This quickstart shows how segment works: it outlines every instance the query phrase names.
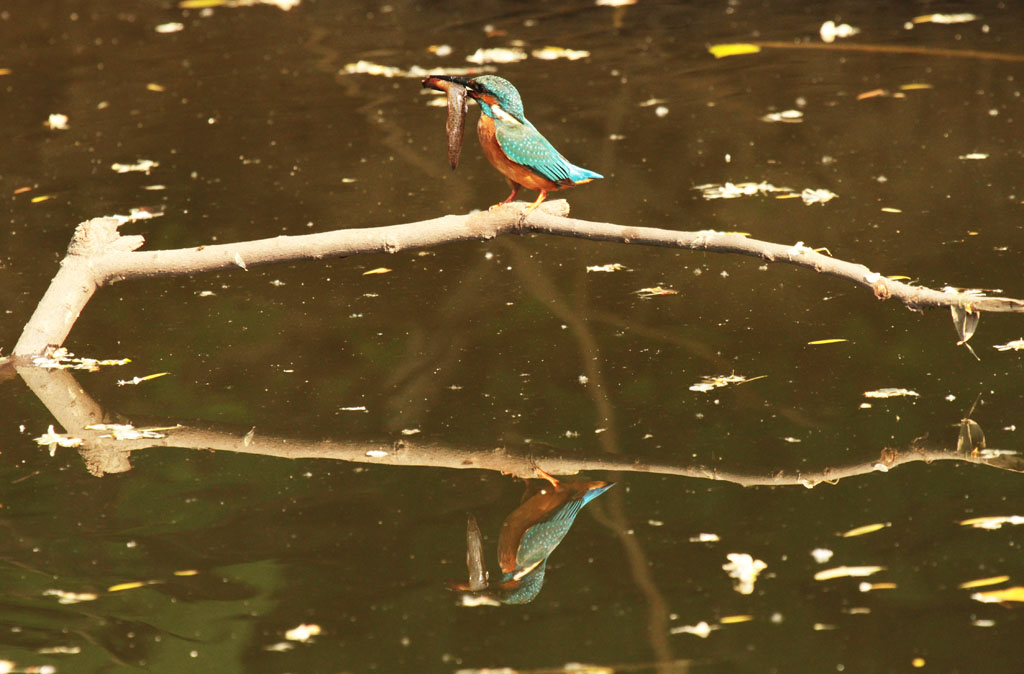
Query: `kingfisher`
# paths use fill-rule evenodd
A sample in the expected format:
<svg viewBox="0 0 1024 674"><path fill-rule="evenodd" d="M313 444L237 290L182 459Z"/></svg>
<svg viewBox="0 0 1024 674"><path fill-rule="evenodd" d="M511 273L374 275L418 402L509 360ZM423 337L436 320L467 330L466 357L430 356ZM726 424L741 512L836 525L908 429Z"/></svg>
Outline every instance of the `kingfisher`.
<svg viewBox="0 0 1024 674"><path fill-rule="evenodd" d="M530 480L522 503L503 521L498 542L498 560L502 574L501 581L494 585L495 591L489 595L503 604L523 604L531 602L539 593L543 584L548 558L565 537L580 511L585 505L605 492L614 484L602 481L559 481L538 468L537 473L544 480ZM449 584L454 589L479 591L487 587L485 572L474 567L481 562L469 561L470 584ZM475 542L470 540L468 556L480 560L478 528Z"/></svg>
<svg viewBox="0 0 1024 674"><path fill-rule="evenodd" d="M548 192L567 188L603 178L600 174L573 164L560 154L525 116L520 94L509 80L493 75L483 75L472 78L438 75L423 79L423 87L442 89L437 81L450 82L463 86L470 97L477 101L482 111L477 128L479 139L485 155L492 165L504 175L512 190L505 200L491 207L492 209L513 201L521 187L540 192L538 198L523 213L524 218L545 200Z"/></svg>

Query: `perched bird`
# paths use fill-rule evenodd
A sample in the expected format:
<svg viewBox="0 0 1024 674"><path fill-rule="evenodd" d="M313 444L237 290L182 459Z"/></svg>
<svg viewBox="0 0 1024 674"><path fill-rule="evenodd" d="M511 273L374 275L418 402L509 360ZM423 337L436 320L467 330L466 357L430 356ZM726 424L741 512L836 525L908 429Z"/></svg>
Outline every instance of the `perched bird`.
<svg viewBox="0 0 1024 674"><path fill-rule="evenodd" d="M524 115L520 94L508 80L494 75L482 75L472 78L453 76L431 76L422 81L424 86L447 91L449 86L439 82L451 82L465 87L469 96L480 105L482 113L477 127L479 140L487 158L506 178L512 189L511 195L495 206L503 205L514 199L522 186L539 192L539 198L524 211L524 216L536 209L545 199L548 192L563 189L602 178L601 174L572 164L554 148Z"/></svg>

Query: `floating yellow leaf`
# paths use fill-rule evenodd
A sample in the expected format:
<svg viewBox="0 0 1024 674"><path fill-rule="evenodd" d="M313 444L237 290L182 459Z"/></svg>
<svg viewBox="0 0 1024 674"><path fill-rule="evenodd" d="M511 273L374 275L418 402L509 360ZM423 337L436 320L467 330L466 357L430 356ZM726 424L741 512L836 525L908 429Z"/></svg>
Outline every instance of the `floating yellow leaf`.
<svg viewBox="0 0 1024 674"><path fill-rule="evenodd" d="M184 570L179 570L174 572L174 576L193 576L198 575L199 571L192 569L188 569Z"/></svg>
<svg viewBox="0 0 1024 674"><path fill-rule="evenodd" d="M971 595L972 599L985 603L1020 602L1024 602L1024 587L1020 586L1015 586L1001 590L994 590L986 592L982 592Z"/></svg>
<svg viewBox="0 0 1024 674"><path fill-rule="evenodd" d="M166 89L164 86L156 83L147 83L146 88L147 90L155 92L162 92Z"/></svg>
<svg viewBox="0 0 1024 674"><path fill-rule="evenodd" d="M902 209L891 207L882 207L880 210L887 213L893 213L898 214L903 212Z"/></svg>
<svg viewBox="0 0 1024 674"><path fill-rule="evenodd" d="M991 585L993 585L1008 581L1011 577L1007 575L998 576L974 580L965 582L958 585L958 589L969 589Z"/></svg>
<svg viewBox="0 0 1024 674"><path fill-rule="evenodd" d="M820 581L846 577L862 577L872 575L887 568L882 566L842 566L820 571L814 575L814 579Z"/></svg>
<svg viewBox="0 0 1024 674"><path fill-rule="evenodd" d="M911 277L903 275L891 275L885 277L890 280L904 281L908 281Z"/></svg>
<svg viewBox="0 0 1024 674"><path fill-rule="evenodd" d="M918 90L933 89L934 85L929 84L925 83L909 83L900 86L900 89L904 91Z"/></svg>
<svg viewBox="0 0 1024 674"><path fill-rule="evenodd" d="M389 273L393 270L383 267L372 269L365 272L361 275L367 275L384 274Z"/></svg>
<svg viewBox="0 0 1024 674"><path fill-rule="evenodd" d="M107 588L108 593L140 588L150 583L143 581L134 581L114 585Z"/></svg>
<svg viewBox="0 0 1024 674"><path fill-rule="evenodd" d="M821 345L847 342L848 340L844 338L831 338L827 339L824 339L808 342L808 345Z"/></svg>
<svg viewBox="0 0 1024 674"><path fill-rule="evenodd" d="M881 97L888 96L889 92L884 89L874 89L876 90L867 91L857 95L856 100L863 100L876 97Z"/></svg>
<svg viewBox="0 0 1024 674"><path fill-rule="evenodd" d="M761 51L761 47L755 44L743 43L728 43L713 45L708 48L709 52L716 58L722 58L730 56L757 53Z"/></svg>
<svg viewBox="0 0 1024 674"><path fill-rule="evenodd" d="M862 582L859 586L859 591L863 592L867 592L876 590L895 589L898 587L896 583L889 582L873 583Z"/></svg>
<svg viewBox="0 0 1024 674"><path fill-rule="evenodd" d="M31 198L31 203L37 203L45 201L53 198L53 195L42 195Z"/></svg>
<svg viewBox="0 0 1024 674"><path fill-rule="evenodd" d="M8 75L11 74L12 70L8 68L0 68L0 76Z"/></svg>
<svg viewBox="0 0 1024 674"><path fill-rule="evenodd" d="M891 523L878 523L866 525L854 528L841 534L842 537L846 538L859 536L878 531L891 525Z"/></svg>
<svg viewBox="0 0 1024 674"><path fill-rule="evenodd" d="M222 6L226 4L226 0L182 0L178 6L183 9L202 9Z"/></svg>
<svg viewBox="0 0 1024 674"><path fill-rule="evenodd" d="M719 623L723 625L730 624L734 624L752 621L753 619L753 615L737 615L733 616L727 616L720 619Z"/></svg>

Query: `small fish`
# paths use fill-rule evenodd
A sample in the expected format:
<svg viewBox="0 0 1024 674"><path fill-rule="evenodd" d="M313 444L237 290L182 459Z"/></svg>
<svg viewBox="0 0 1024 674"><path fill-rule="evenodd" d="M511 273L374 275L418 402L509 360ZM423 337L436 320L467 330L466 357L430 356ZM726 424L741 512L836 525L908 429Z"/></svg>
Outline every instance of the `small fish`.
<svg viewBox="0 0 1024 674"><path fill-rule="evenodd" d="M466 116L468 112L468 97L466 88L460 84L432 77L427 77L422 82L422 87L447 92L448 113L446 123L446 129L448 141L448 155L451 168L455 170L458 164L463 143Z"/></svg>

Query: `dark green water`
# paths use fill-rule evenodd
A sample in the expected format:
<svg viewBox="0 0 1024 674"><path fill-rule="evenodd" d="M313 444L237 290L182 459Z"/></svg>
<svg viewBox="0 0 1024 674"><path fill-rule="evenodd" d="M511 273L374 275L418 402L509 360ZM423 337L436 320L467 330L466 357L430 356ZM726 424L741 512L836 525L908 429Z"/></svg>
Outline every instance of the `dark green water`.
<svg viewBox="0 0 1024 674"><path fill-rule="evenodd" d="M574 662L659 672L1018 672L1022 654L1020 609L971 599L973 593L1024 585L1024 527L977 530L958 523L972 517L1024 515L1020 475L964 461L909 462L885 472L870 470L885 450L954 450L959 420L972 410L991 447L1019 450L1024 384L1019 353L992 348L1024 335L1019 315L984 315L973 344L980 362L958 345L946 311L915 314L840 280L753 259L532 236L510 237L433 249L112 285L94 296L65 344L79 356L132 358L129 365L73 375L84 390L72 404L94 403L108 420L203 431L130 454L131 470L95 478L74 448L49 452L32 441L61 419L15 375L0 383L0 525L0 659L67 672L439 672L502 667L555 672ZM0 346L9 354L81 220L150 206L165 215L123 227L159 249L415 221L487 207L508 193L469 132L458 171L446 164L443 109L429 106L417 80L345 73L345 65L363 60L387 66L458 67L479 47L563 47L591 52L583 61L526 59L498 69L521 89L528 117L571 160L607 177L564 193L578 218L683 230L717 229L810 247L930 286L981 287L1022 298L1021 64L991 54L1021 55L1024 11L1017 3L644 3L616 10L587 3L304 3L289 12L269 7L181 10L166 2L37 4L15 0L0 8L0 144ZM618 485L585 509L548 564L544 590L527 606L462 608L444 582L465 576L465 514L478 518L493 576L500 523L519 503L523 486L497 471L449 468L442 449L485 458L498 446L526 455L634 465L635 470L587 472ZM847 21L863 31L843 44L878 45L877 52L781 48L715 60L708 45L753 40L817 44L825 20ZM839 197L823 205L765 196L705 201L695 185L730 181L832 190ZM348 449L320 460L251 455L239 439L255 426L257 440ZM417 466L368 465L365 450L405 441L438 448ZM723 569L728 553L748 553L766 564L751 595L740 595ZM813 483L851 465L861 472L832 484L744 487L712 476L759 480L782 471ZM976 13L968 24L903 26L914 17L940 11ZM815 572L842 565L886 567L870 577L814 580ZM689 389L706 375L764 377L704 393ZM287 651L273 650L299 624L317 624L322 634ZM869 400L863 393L886 387L910 388L919 396ZM767 123L764 114L801 109L802 123ZM149 174L110 170L142 159L160 162ZM703 621L717 628L705 638L670 630ZM641 300L635 291L660 284L679 294ZM705 477L645 473L644 466L673 466ZM960 590L963 582L1005 575L1002 584ZM97 595L64 605L49 590ZM133 387L116 381L159 372L170 374ZM52 112L69 116L67 131L44 126ZM872 522L890 525L846 539L841 533ZM815 547L835 552L826 565L811 558ZM612 262L630 271L587 272Z"/></svg>

